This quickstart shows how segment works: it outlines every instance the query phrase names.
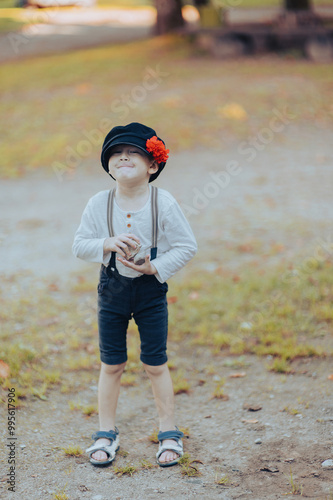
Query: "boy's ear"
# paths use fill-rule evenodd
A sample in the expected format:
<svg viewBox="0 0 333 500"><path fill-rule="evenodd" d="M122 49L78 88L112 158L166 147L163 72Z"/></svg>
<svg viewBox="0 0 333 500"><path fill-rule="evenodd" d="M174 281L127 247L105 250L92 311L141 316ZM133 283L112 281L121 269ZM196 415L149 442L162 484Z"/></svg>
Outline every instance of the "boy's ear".
<svg viewBox="0 0 333 500"><path fill-rule="evenodd" d="M157 172L159 168L159 165L155 159L150 166L148 170L149 175L150 174L153 174Z"/></svg>

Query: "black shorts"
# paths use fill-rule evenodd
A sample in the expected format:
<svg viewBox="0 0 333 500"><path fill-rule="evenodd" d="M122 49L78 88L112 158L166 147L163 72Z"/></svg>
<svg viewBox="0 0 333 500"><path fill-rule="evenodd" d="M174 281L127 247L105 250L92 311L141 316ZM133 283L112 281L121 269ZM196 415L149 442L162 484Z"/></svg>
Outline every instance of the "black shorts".
<svg viewBox="0 0 333 500"><path fill-rule="evenodd" d="M153 366L158 366L166 363L167 359L166 351L167 347L168 319L167 301L166 296L168 289L167 283L160 283L154 275L143 275L137 278L129 278L121 276L117 271L107 274L106 268L102 265L98 290L98 321L100 356L103 363L110 365L120 364L127 361L127 352L126 337L129 320L133 317L138 327L141 343L141 353L140 358L143 363Z"/></svg>

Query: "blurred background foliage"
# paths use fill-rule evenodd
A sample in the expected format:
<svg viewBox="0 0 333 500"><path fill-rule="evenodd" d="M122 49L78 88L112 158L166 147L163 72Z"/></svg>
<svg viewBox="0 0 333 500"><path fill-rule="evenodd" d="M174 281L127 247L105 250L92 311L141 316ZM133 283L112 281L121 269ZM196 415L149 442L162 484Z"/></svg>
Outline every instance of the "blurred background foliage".
<svg viewBox="0 0 333 500"><path fill-rule="evenodd" d="M129 7L150 6L154 6L154 0L97 0L96 4L100 6L119 7ZM230 7L244 8L257 7L277 7L282 4L282 0L241 0L237 6L235 2ZM0 8L13 8L17 7L18 0L0 0ZM322 5L333 5L333 0L312 0L312 4L315 6ZM228 2L224 0L214 0L214 4L224 6L228 6ZM189 0L183 3L186 4L191 4L193 3Z"/></svg>

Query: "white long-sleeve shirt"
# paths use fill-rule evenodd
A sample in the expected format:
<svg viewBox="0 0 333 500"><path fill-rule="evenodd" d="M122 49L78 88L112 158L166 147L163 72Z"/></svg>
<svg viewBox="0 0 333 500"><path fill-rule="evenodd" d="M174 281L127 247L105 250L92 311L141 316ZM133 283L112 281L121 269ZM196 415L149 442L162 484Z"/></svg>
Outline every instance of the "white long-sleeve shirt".
<svg viewBox="0 0 333 500"><path fill-rule="evenodd" d="M195 254L197 250L197 244L191 228L174 197L168 191L158 188L158 225L157 256L152 262L157 271L157 279L163 283L183 267ZM107 218L107 206L109 190L105 190L98 193L89 200L82 216L80 226L76 232L72 249L75 256L89 262L95 262L108 265L112 253L103 256L103 247L105 239L109 237ZM135 257L135 261L150 253L152 232L151 193L150 188L150 196L144 207L137 211L125 211L120 208L115 199L113 205L113 215L112 219L114 234L131 233L138 237L142 246L140 253ZM116 260L116 267L121 275L133 278L142 274L125 266L120 262Z"/></svg>

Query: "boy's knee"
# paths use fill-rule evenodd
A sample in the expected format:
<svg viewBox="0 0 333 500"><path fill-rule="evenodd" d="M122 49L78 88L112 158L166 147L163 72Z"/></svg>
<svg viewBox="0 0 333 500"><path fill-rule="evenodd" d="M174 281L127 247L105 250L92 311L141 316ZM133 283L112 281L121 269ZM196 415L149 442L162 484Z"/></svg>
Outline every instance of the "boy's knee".
<svg viewBox="0 0 333 500"><path fill-rule="evenodd" d="M126 364L126 362L119 364L111 365L105 364L103 361L101 364L101 370L104 374L109 375L121 375L123 372L125 368Z"/></svg>
<svg viewBox="0 0 333 500"><path fill-rule="evenodd" d="M148 376L159 376L163 374L167 369L168 371L167 363L165 363L161 365L156 366L150 365L143 363L144 368Z"/></svg>

